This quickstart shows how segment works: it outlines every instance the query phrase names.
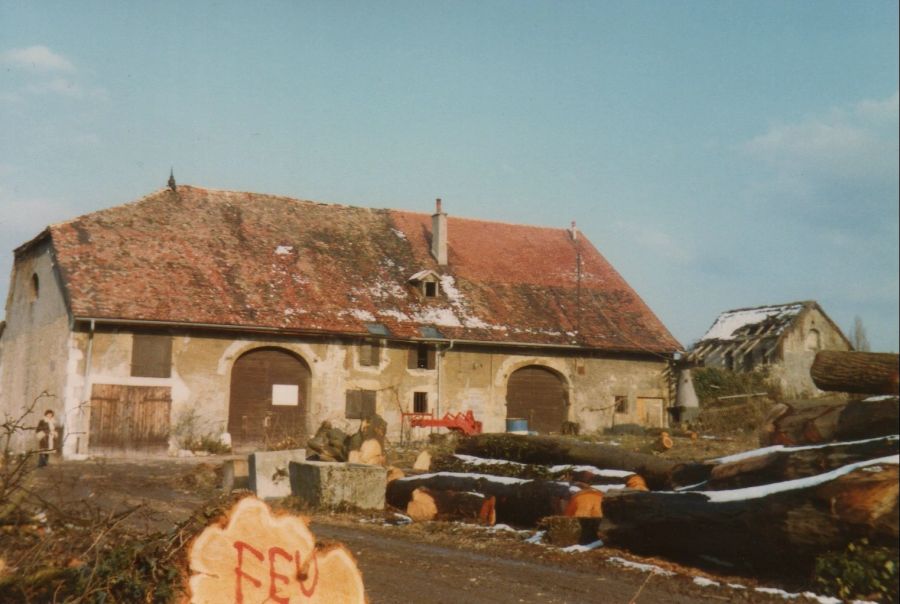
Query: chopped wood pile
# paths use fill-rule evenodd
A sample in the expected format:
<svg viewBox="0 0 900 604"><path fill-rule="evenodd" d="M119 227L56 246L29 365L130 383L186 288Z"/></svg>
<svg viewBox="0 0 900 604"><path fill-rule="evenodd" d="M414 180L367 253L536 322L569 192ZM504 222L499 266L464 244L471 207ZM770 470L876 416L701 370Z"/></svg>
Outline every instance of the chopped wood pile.
<svg viewBox="0 0 900 604"><path fill-rule="evenodd" d="M601 540L607 544L647 555L661 555L691 563L724 565L730 569L758 573L807 573L817 556L863 538L876 545L894 546L900 534L898 515L900 443L897 396L878 396L863 400L799 402L777 406L759 431L762 448L703 462L675 463L660 453L673 446L670 434L659 432L654 454L632 452L620 447L563 437L484 433L459 440L452 454L419 457L419 473L389 482L386 501L415 520L449 519L490 525L499 522L521 527L543 527L550 542ZM866 378L877 385L886 382L869 372Z"/></svg>
<svg viewBox="0 0 900 604"><path fill-rule="evenodd" d="M323 461L359 463L371 465L385 465L384 446L387 424L381 416L376 414L369 418L363 419L357 432L350 434L332 426L328 421L323 422L315 434L307 443L307 447L312 453L309 458Z"/></svg>

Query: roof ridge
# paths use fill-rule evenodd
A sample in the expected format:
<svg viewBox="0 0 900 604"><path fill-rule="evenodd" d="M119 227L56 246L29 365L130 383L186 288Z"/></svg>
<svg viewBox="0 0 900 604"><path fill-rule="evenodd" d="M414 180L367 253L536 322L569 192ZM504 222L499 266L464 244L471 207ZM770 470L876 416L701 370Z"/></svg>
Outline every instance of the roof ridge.
<svg viewBox="0 0 900 604"><path fill-rule="evenodd" d="M784 307L789 306L807 306L812 304L816 304L816 300L800 300L791 302L772 304L768 304L750 307L738 308L721 311L718 316L721 316L728 313L739 312L754 310L760 310L768 308Z"/></svg>

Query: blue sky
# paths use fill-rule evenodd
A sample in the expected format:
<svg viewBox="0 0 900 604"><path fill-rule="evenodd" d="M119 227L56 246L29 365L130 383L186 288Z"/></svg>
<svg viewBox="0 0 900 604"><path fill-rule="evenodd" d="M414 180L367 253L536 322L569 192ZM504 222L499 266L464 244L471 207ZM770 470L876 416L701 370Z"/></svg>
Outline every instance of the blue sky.
<svg viewBox="0 0 900 604"><path fill-rule="evenodd" d="M5 297L13 250L48 224L135 199L164 186L171 165L179 182L214 188L256 191L356 205L430 211L437 196L451 215L564 227L573 219L685 346L699 338L723 309L815 298L842 328L861 316L875 350L898 350L898 5L897 1L837 2L437 2L0 2L0 296Z"/></svg>

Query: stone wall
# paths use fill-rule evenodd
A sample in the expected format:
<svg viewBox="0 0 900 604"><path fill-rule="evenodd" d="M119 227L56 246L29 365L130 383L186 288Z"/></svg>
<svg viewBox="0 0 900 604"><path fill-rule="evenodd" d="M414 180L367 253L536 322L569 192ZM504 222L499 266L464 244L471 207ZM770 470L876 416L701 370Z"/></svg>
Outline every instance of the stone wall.
<svg viewBox="0 0 900 604"><path fill-rule="evenodd" d="M842 351L849 350L850 346L842 334L826 316L816 308L811 308L800 315L791 327L784 334L781 342L780 361L772 370L770 375L780 387L782 395L787 398L806 398L818 396L824 393L816 388L810 376L810 370L818 350L835 350Z"/></svg>
<svg viewBox="0 0 900 604"><path fill-rule="evenodd" d="M6 308L6 327L0 339L0 417L21 417L24 425L32 429L48 409L52 409L61 425L66 421L64 403L66 397L69 351L69 317L56 275L48 243L40 243L18 256L14 264ZM20 432L15 435L12 445L17 450L36 446L33 432Z"/></svg>

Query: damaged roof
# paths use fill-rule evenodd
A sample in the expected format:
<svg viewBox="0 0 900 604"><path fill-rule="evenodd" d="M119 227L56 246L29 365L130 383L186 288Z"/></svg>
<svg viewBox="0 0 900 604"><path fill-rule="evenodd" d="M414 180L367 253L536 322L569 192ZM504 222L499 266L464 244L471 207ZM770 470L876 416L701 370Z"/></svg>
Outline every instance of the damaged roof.
<svg viewBox="0 0 900 604"><path fill-rule="evenodd" d="M221 191L181 185L175 191L164 189L131 203L104 210L48 227L50 237L73 317L277 329L285 331L369 335L375 324L397 339L422 339L420 327L432 327L446 338L492 343L518 343L583 346L603 350L670 353L681 347L650 309L583 235L574 240L568 230L517 225L448 217L448 264L440 267L430 253L431 215L421 213L326 204L262 194ZM426 299L408 279L421 271L432 271L440 277L440 296ZM581 250L580 284L576 259Z"/></svg>
<svg viewBox="0 0 900 604"><path fill-rule="evenodd" d="M794 320L804 309L816 303L810 301L792 303L731 310L721 313L713 324L699 342L703 342L711 340L728 341L736 340L759 334L764 331L771 336L779 336Z"/></svg>

